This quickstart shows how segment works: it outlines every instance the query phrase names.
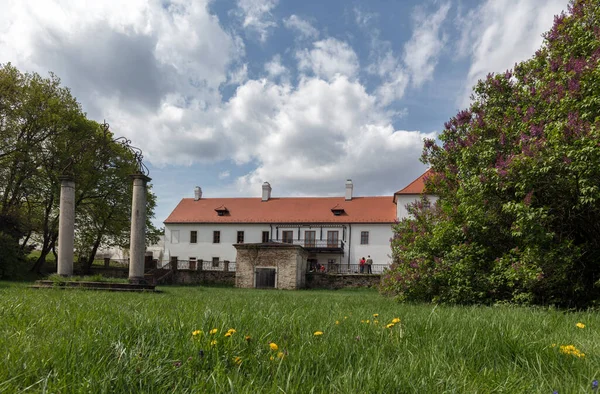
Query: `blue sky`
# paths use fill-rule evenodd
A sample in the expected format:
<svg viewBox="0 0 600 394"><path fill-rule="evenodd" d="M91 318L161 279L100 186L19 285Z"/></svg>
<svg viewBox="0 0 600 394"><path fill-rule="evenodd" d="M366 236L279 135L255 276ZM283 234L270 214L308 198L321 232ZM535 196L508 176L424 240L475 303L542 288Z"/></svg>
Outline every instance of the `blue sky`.
<svg viewBox="0 0 600 394"><path fill-rule="evenodd" d="M490 72L501 72L530 57L541 44L541 34L550 28L554 15L567 8L567 0L461 0L401 1L171 0L99 0L92 2L73 0L0 0L0 63L11 62L24 71L55 72L74 93L91 119L108 121L116 135L125 135L144 151L158 203L154 222L159 226L182 197L193 197L193 187L201 186L206 197L259 196L262 182L270 181L274 196L307 195L343 195L345 179L353 178L355 195L390 195L422 173L426 167L418 161L424 137L436 137L447 119L468 105L471 85Z"/></svg>

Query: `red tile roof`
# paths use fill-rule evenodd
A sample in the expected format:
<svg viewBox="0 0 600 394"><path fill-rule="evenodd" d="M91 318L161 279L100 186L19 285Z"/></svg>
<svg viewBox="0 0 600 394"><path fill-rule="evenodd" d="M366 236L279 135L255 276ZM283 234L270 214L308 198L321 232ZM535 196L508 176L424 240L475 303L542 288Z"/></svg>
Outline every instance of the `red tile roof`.
<svg viewBox="0 0 600 394"><path fill-rule="evenodd" d="M396 192L395 195L400 194L423 194L425 187L424 181L430 173L431 169L429 169L420 176L404 188Z"/></svg>
<svg viewBox="0 0 600 394"><path fill-rule="evenodd" d="M396 205L385 195L384 197L355 197L348 201L343 197L308 197L272 198L264 203L260 197L254 198L203 198L196 201L192 198L184 198L177 206L165 221L166 224L183 223L324 223L393 223L396 217ZM219 216L214 209L225 205L230 213ZM331 210L335 207L344 209L344 213L338 216L334 215Z"/></svg>
<svg viewBox="0 0 600 394"><path fill-rule="evenodd" d="M430 175L431 169L428 169L420 176L404 188L394 193L393 201L395 204L399 195L419 195L424 193L425 189L425 181L426 177Z"/></svg>

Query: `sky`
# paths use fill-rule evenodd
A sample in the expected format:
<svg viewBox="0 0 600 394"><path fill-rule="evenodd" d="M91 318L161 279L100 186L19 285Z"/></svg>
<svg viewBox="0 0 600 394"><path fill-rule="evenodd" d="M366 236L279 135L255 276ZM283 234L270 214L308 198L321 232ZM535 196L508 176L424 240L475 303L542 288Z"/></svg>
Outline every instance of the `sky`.
<svg viewBox="0 0 600 394"><path fill-rule="evenodd" d="M472 85L491 72L502 72L531 57L542 42L542 34L551 27L554 16L567 8L568 0L372 0L368 1L336 0L92 0L0 0L0 63L10 62L24 72L55 73L77 98L90 119L108 122L115 136L126 136L143 151L158 202L153 222L159 227L182 198L193 197L194 186L201 186L204 197L257 197L265 180L271 184L273 197L296 196L344 196L346 179L352 179L356 196L392 195L427 169L419 160L424 138L437 138L447 120L469 104Z"/></svg>

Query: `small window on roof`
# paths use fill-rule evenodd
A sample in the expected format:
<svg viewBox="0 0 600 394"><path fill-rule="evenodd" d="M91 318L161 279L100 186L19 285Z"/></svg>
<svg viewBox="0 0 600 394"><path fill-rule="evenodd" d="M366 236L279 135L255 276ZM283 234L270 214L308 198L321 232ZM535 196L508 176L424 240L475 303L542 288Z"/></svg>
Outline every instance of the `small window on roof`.
<svg viewBox="0 0 600 394"><path fill-rule="evenodd" d="M336 216L339 216L346 212L344 210L344 209L338 205L337 205L331 209L332 213Z"/></svg>
<svg viewBox="0 0 600 394"><path fill-rule="evenodd" d="M229 212L228 210L225 206L221 206L215 209L216 213L217 211L218 216L223 216L230 213Z"/></svg>

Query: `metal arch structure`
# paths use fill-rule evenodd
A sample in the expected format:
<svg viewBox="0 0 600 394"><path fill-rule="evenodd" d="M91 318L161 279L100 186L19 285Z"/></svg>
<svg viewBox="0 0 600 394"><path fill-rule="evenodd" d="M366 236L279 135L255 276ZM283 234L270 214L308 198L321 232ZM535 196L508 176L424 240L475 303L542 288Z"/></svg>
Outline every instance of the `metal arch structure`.
<svg viewBox="0 0 600 394"><path fill-rule="evenodd" d="M143 153L141 149L132 145L131 144L131 140L125 137L120 137L112 139L111 138L111 142L115 142L133 154L135 159L138 173L148 177L149 173L149 169L147 167L143 162ZM101 125L102 130L105 138L109 135L110 126L105 120Z"/></svg>

